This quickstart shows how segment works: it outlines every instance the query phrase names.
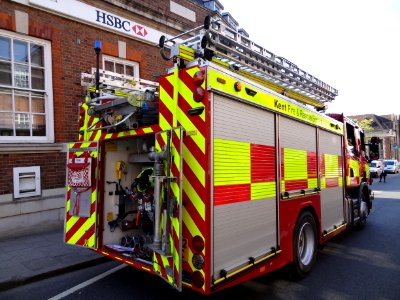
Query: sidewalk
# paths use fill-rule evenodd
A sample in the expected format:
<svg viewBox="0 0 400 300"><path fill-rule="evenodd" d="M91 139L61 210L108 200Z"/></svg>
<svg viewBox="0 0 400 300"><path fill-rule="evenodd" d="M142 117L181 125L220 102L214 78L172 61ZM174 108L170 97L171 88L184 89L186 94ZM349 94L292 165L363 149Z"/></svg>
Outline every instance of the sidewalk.
<svg viewBox="0 0 400 300"><path fill-rule="evenodd" d="M93 251L80 247L68 245L64 244L63 239L64 235L62 222L45 226L20 230L9 234L0 236L0 291L15 287L19 285L64 273L70 271L86 267L102 262L109 261L105 257Z"/></svg>

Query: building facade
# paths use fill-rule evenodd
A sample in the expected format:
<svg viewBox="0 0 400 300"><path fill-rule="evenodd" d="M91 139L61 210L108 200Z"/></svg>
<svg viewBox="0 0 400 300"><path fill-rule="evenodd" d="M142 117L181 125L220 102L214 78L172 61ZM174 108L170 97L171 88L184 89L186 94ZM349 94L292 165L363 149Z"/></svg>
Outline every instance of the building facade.
<svg viewBox="0 0 400 300"><path fill-rule="evenodd" d="M223 7L219 1L189 1L185 0L141 1L106 0L102 1L86 0L0 0L0 172L0 232L52 222L60 222L64 216L66 169L66 145L78 138L79 103L84 102L85 91L81 84L81 73L91 71L96 65L95 40L101 41L101 50L99 58L100 68L127 76L156 82L171 64L161 58L157 45L161 35L173 36L202 24L206 15L220 14Z"/></svg>
<svg viewBox="0 0 400 300"><path fill-rule="evenodd" d="M370 128L365 129L365 134L367 142L370 142L371 137L377 137L380 139L379 150L379 159L394 159L399 160L400 156L399 154L398 144L400 140L400 131L399 133L400 122L399 115L393 114L380 116L372 114L361 115L351 116L351 118L360 122L364 120L371 120Z"/></svg>

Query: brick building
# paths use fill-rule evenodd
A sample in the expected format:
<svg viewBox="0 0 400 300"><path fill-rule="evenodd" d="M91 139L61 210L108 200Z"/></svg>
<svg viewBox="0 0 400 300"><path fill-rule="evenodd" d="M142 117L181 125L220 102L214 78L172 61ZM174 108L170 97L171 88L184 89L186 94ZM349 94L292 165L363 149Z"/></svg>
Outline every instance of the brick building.
<svg viewBox="0 0 400 300"><path fill-rule="evenodd" d="M368 143L371 137L379 137L381 141L379 145L379 159L394 159L399 160L400 158L398 146L400 139L400 134L399 130L400 126L400 120L399 115L394 114L386 115L365 114L363 115L358 115L349 117L360 122L363 120L372 120L370 127L366 131L365 137Z"/></svg>
<svg viewBox="0 0 400 300"><path fill-rule="evenodd" d="M78 104L84 100L84 91L81 85L81 73L96 66L94 43L96 39L103 43L100 58L100 68L139 78L156 81L170 63L161 59L157 45L159 37L164 34L172 36L202 24L206 15L220 13L223 8L219 1L165 0L161 1L83 0L54 1L46 0L0 0L0 172L0 232L20 227L37 225L43 222L59 222L64 216L66 148L67 143L76 140L78 132Z"/></svg>

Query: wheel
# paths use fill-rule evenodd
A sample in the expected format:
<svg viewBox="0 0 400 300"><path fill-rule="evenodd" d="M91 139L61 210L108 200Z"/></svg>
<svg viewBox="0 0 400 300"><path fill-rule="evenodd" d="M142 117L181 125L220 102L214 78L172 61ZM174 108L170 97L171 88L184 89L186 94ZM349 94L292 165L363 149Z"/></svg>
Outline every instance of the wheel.
<svg viewBox="0 0 400 300"><path fill-rule="evenodd" d="M360 196L360 218L356 225L357 230L358 229L362 229L367 223L367 219L369 211L368 204L366 201L366 197L364 192L362 192Z"/></svg>
<svg viewBox="0 0 400 300"><path fill-rule="evenodd" d="M300 216L296 224L294 232L293 241L293 257L292 274L294 279L301 279L310 273L316 261L317 249L317 230L316 223L314 218L310 212L304 211Z"/></svg>

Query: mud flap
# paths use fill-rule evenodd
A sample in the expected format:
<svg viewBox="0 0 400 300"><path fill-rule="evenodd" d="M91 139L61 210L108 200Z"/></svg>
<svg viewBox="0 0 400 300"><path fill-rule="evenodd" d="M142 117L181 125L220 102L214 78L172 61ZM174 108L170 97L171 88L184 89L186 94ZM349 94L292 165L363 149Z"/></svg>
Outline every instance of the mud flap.
<svg viewBox="0 0 400 300"><path fill-rule="evenodd" d="M68 145L67 160L67 185L64 233L64 243L91 248L97 248L96 220L97 200L98 172L98 157L99 151L98 142L80 142L76 143L72 143Z"/></svg>
<svg viewBox="0 0 400 300"><path fill-rule="evenodd" d="M181 127L176 127L156 134L156 152L166 151L167 155L164 161L164 166L165 174L155 178L156 180L160 181L161 186L160 195L159 230L161 238L161 247L158 249L153 249L153 267L154 271L176 289L182 291L182 182L182 145L183 131Z"/></svg>

